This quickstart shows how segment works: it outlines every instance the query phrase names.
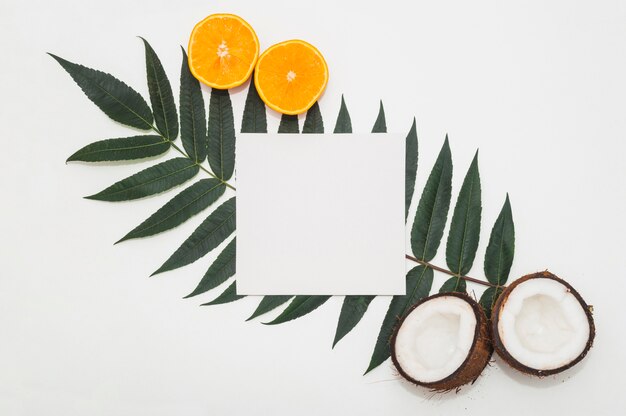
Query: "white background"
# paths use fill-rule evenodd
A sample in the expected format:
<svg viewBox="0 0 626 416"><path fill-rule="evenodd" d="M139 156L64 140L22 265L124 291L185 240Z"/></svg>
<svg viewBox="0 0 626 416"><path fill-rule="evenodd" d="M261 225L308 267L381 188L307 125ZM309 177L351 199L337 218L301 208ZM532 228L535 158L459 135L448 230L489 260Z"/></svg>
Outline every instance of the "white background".
<svg viewBox="0 0 626 416"><path fill-rule="evenodd" d="M114 415L345 414L444 415L489 413L526 414L612 415L626 412L626 398L621 387L626 366L624 323L624 238L626 98L626 4L621 1L529 1L525 2L471 1L406 2L272 1L220 2L124 1L1 1L0 6L1 89L0 220L0 415ZM164 196L128 203L105 203L81 199L138 170L143 165L89 166L63 163L73 151L96 139L129 135L129 130L112 122L90 103L46 51L111 72L147 95L142 44L136 35L145 36L157 50L177 90L181 43L185 45L195 21L220 10L243 15L256 29L264 48L282 39L304 38L320 48L330 65L330 83L321 103L326 126L331 129L344 92L356 131L369 132L381 98L385 101L390 131L407 132L414 114L418 119L420 146L417 197L447 132L450 136L455 170L453 198L475 150L479 147L484 206L482 239L471 275L481 277L486 239L507 191L511 196L516 228L516 257L511 276L547 269L568 280L594 306L598 337L587 359L564 375L536 381L511 371L497 359L476 383L455 395L433 396L400 381L389 363L363 377L389 299L377 298L359 326L334 349L330 348L342 299L335 298L305 318L273 328L245 320L259 301L250 297L222 307L198 307L221 291L182 301L211 262L211 256L178 271L147 278L201 221L201 216L160 237L111 245L164 202ZM239 125L245 92L234 92L235 117ZM269 129L277 129L278 118L269 116ZM442 247L435 263L444 264ZM435 287L445 279L438 274Z"/></svg>
<svg viewBox="0 0 626 416"><path fill-rule="evenodd" d="M406 294L405 263L405 136L398 134L283 134L273 133L261 136L257 133L241 134L237 137L236 161L237 165L237 216L236 267L237 293L251 295L400 295ZM375 164L381 169L376 175L363 175Z"/></svg>

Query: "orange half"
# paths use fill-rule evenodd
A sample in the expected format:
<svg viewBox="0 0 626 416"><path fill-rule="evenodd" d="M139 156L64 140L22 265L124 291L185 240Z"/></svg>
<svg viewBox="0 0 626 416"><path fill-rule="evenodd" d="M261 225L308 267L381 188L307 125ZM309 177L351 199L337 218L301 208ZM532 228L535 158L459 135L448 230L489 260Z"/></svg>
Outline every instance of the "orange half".
<svg viewBox="0 0 626 416"><path fill-rule="evenodd" d="M232 14L214 14L207 17L196 25L191 34L188 47L189 67L193 75L201 82L213 88L220 89L229 89L243 84L251 75L257 61L259 53L259 42L256 34L250 25L240 17Z"/></svg>
<svg viewBox="0 0 626 416"><path fill-rule="evenodd" d="M254 81L260 97L270 108L281 113L291 115L303 113L309 109L316 102L323 92L327 84L329 75L327 65L322 55L313 45L301 40L290 40L270 46L259 58L255 70Z"/></svg>

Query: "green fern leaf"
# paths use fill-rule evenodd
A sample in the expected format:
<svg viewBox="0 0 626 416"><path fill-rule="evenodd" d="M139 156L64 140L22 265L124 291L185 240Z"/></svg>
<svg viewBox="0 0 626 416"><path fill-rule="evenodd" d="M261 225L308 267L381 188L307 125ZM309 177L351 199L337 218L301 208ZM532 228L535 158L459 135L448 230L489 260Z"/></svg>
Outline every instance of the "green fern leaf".
<svg viewBox="0 0 626 416"><path fill-rule="evenodd" d="M466 281L457 277L452 277L447 280L443 284L438 293L453 292L459 292L466 293Z"/></svg>
<svg viewBox="0 0 626 416"><path fill-rule="evenodd" d="M137 199L163 192L183 183L195 176L199 170L198 166L188 159L184 158L176 158L165 161L142 171L118 182L96 194L85 197L88 199L107 201L124 201Z"/></svg>
<svg viewBox="0 0 626 416"><path fill-rule="evenodd" d="M493 308L498 298L503 292L503 287L488 287L483 293L479 301L479 303L482 307L486 314L489 319L492 313Z"/></svg>
<svg viewBox="0 0 626 416"><path fill-rule="evenodd" d="M306 116L302 131L302 133L324 133L324 128L323 121L320 109L318 102L315 102L313 106L308 110Z"/></svg>
<svg viewBox="0 0 626 416"><path fill-rule="evenodd" d="M383 103L380 99L380 104L378 116L372 129L372 133L386 133L387 131L386 121Z"/></svg>
<svg viewBox="0 0 626 416"><path fill-rule="evenodd" d="M235 198L233 197L225 202L208 216L197 228L191 235L170 257L163 265L151 275L154 275L181 267L194 262L202 257L219 245L235 231Z"/></svg>
<svg viewBox="0 0 626 416"><path fill-rule="evenodd" d="M451 196L452 162L448 139L447 137L428 179L419 202L411 234L411 246L414 254L419 260L430 261L435 255L441 241L446 222Z"/></svg>
<svg viewBox="0 0 626 416"><path fill-rule="evenodd" d="M338 322L333 343L333 347L355 327L361 320L375 296L345 296Z"/></svg>
<svg viewBox="0 0 626 416"><path fill-rule="evenodd" d="M224 90L212 89L209 110L208 133L208 158L210 166L214 174L220 179L227 181L232 177L234 171L235 155L235 138L234 119L232 106L228 90Z"/></svg>
<svg viewBox="0 0 626 416"><path fill-rule="evenodd" d="M130 137L101 140L90 144L82 148L69 157L67 161L101 162L102 161L117 161L141 159L156 156L165 153L170 147L170 143L155 135L143 135Z"/></svg>
<svg viewBox="0 0 626 416"><path fill-rule="evenodd" d="M126 240L154 235L173 228L181 224L210 206L224 193L225 187L219 180L212 179L202 179L184 190L178 194L167 203L148 218L118 241L118 243Z"/></svg>
<svg viewBox="0 0 626 416"><path fill-rule="evenodd" d="M271 311L284 304L293 298L293 296L286 295L269 295L263 297L261 301L253 313L246 321L248 321Z"/></svg>
<svg viewBox="0 0 626 416"><path fill-rule="evenodd" d="M66 70L90 100L100 108L110 118L120 123L143 130L148 130L152 129L153 116L148 105L141 95L126 84L109 74L70 62L53 54L48 54L53 58Z"/></svg>
<svg viewBox="0 0 626 416"><path fill-rule="evenodd" d="M235 260L236 250L236 237L228 244L211 265L196 288L188 295L184 297L187 298L192 297L208 291L220 285L234 275L236 271L236 264Z"/></svg>
<svg viewBox="0 0 626 416"><path fill-rule="evenodd" d="M497 219L492 230L486 251L484 265L484 269L485 275L490 283L500 286L504 285L508 278L514 257L515 239L515 233L511 207L509 197L507 194L505 202Z"/></svg>
<svg viewBox="0 0 626 416"><path fill-rule="evenodd" d="M478 164L478 153L477 151L462 184L452 218L446 246L446 260L449 270L458 275L464 275L468 273L472 266L479 243L481 214L481 188ZM455 277L457 282L453 284L446 282L439 292L450 286L454 292L466 282L461 283L460 277Z"/></svg>
<svg viewBox="0 0 626 416"><path fill-rule="evenodd" d="M409 210L413 197L418 165L418 139L416 129L416 121L414 117L411 128L406 138L405 163L405 222L408 217Z"/></svg>
<svg viewBox="0 0 626 416"><path fill-rule="evenodd" d="M313 311L330 299L330 296L296 296L282 313L272 321L264 324L268 325L272 325L284 323L301 317Z"/></svg>
<svg viewBox="0 0 626 416"><path fill-rule="evenodd" d="M342 94L341 102L340 111L339 111L334 130L334 133L339 134L352 133L352 126L350 116L347 107L345 103L344 97Z"/></svg>
<svg viewBox="0 0 626 416"><path fill-rule="evenodd" d="M278 130L278 133L299 133L299 120L297 115L292 115L282 114L281 119Z"/></svg>
<svg viewBox="0 0 626 416"><path fill-rule="evenodd" d="M252 74L247 96L244 109L241 128L241 133L267 133L267 128L266 109L264 103L259 96L254 83L254 74Z"/></svg>
<svg viewBox="0 0 626 416"><path fill-rule="evenodd" d="M188 64L188 58L185 51L181 46L182 54L182 58L180 84L180 126L181 140L184 148L189 157L197 163L203 162L206 157L207 150L206 146L207 140L207 123L205 111L205 107L200 84L198 80L191 74Z"/></svg>
<svg viewBox="0 0 626 416"><path fill-rule="evenodd" d="M224 292L215 299L209 302L201 305L203 306L207 306L223 304L233 302L241 299L245 297L244 295L237 295L236 290L236 281L234 281L226 288Z"/></svg>
<svg viewBox="0 0 626 416"><path fill-rule="evenodd" d="M145 54L148 88L155 122L158 129L164 137L170 140L175 140L178 134L178 116L170 83L162 65L157 55L151 46L145 39L141 38L145 47Z"/></svg>

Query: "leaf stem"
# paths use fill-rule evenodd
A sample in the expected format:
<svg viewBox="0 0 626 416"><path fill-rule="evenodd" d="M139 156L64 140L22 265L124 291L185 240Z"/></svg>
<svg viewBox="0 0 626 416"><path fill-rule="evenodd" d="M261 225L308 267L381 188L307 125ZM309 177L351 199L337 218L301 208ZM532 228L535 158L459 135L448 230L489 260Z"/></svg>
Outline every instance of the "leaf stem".
<svg viewBox="0 0 626 416"><path fill-rule="evenodd" d="M192 161L194 161L197 166L206 173L219 181L224 185L232 190L236 190L236 188L227 182L218 177L210 171L201 164L195 161L171 140L166 137L152 124L152 129L165 141L167 142L184 157Z"/></svg>
<svg viewBox="0 0 626 416"><path fill-rule="evenodd" d="M464 280L470 282L486 286L493 287L498 287L498 286L486 281L481 280L467 276L456 274L448 270L432 264L428 262L421 260L417 259L417 258L407 254L405 257L407 259L428 267L432 268L432 269Z"/></svg>

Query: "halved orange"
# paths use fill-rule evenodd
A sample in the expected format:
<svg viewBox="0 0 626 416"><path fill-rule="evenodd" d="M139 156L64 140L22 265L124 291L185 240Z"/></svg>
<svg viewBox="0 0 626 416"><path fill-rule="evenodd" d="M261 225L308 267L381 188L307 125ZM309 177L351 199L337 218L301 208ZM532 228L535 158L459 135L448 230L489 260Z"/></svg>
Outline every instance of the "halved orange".
<svg viewBox="0 0 626 416"><path fill-rule="evenodd" d="M270 108L281 113L292 115L305 112L316 102L323 92L327 84L329 75L327 65L322 55L313 45L301 40L289 40L272 46L262 53L256 65L254 80L259 96Z"/></svg>
<svg viewBox="0 0 626 416"><path fill-rule="evenodd" d="M191 34L188 47L189 67L193 75L201 82L213 88L220 89L229 89L243 84L251 75L257 61L259 53L259 42L256 34L250 25L240 17L232 14L213 14L196 24Z"/></svg>

